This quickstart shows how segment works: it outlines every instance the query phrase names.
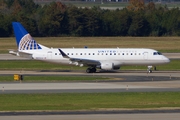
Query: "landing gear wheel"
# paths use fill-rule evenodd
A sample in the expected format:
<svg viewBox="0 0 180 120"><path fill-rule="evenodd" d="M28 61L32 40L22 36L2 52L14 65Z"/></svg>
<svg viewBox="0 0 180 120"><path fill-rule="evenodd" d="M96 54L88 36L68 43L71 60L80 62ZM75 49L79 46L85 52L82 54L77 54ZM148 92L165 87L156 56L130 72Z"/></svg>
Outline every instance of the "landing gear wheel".
<svg viewBox="0 0 180 120"><path fill-rule="evenodd" d="M91 69L89 68L87 68L86 71L87 73L91 73Z"/></svg>
<svg viewBox="0 0 180 120"><path fill-rule="evenodd" d="M94 73L96 72L96 68L93 68L91 69L93 74Z"/></svg>
<svg viewBox="0 0 180 120"><path fill-rule="evenodd" d="M157 70L155 65L154 68L155 72Z"/></svg>
<svg viewBox="0 0 180 120"><path fill-rule="evenodd" d="M147 71L150 73L152 73L152 70Z"/></svg>
<svg viewBox="0 0 180 120"><path fill-rule="evenodd" d="M148 73L152 73L152 67L154 66L148 66L148 70L147 68Z"/></svg>
<svg viewBox="0 0 180 120"><path fill-rule="evenodd" d="M87 68L86 71L88 73L95 73L96 72L96 68Z"/></svg>

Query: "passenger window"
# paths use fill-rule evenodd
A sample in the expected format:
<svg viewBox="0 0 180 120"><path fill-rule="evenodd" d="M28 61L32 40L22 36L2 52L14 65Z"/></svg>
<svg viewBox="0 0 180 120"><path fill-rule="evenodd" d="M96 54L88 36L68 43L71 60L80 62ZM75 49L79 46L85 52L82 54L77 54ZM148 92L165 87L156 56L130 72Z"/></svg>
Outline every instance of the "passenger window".
<svg viewBox="0 0 180 120"><path fill-rule="evenodd" d="M57 55L57 53L54 54Z"/></svg>

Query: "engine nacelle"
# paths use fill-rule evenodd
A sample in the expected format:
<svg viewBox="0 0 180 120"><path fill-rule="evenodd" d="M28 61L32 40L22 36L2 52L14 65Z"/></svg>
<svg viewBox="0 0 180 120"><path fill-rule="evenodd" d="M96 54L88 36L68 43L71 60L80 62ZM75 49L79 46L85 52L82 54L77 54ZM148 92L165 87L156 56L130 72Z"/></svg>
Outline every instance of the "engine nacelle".
<svg viewBox="0 0 180 120"><path fill-rule="evenodd" d="M111 70L120 69L120 66L114 66L114 63L102 63L100 67L100 69L107 70Z"/></svg>

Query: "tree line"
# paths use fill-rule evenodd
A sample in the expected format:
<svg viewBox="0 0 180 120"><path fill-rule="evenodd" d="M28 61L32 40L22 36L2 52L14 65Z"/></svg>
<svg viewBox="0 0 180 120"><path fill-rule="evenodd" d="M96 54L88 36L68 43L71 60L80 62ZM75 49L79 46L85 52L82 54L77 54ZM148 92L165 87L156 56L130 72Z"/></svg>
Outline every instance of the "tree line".
<svg viewBox="0 0 180 120"><path fill-rule="evenodd" d="M157 6L152 2L144 4L143 0L130 0L129 6L123 9L119 9L113 10L102 9L97 6L90 8L79 8L73 5L66 5L60 2L53 2L49 4L45 5L41 5L35 4L33 0L0 0L0 37L6 37L13 36L12 21L16 21L21 22L26 29L34 36L180 36L180 12L179 8L175 8L169 9L165 6Z"/></svg>

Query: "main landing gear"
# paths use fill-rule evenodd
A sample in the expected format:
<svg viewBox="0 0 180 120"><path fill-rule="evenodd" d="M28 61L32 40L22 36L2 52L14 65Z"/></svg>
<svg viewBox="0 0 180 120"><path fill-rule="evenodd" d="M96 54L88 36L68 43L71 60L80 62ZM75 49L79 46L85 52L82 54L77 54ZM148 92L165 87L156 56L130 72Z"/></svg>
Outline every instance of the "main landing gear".
<svg viewBox="0 0 180 120"><path fill-rule="evenodd" d="M96 72L96 68L92 67L91 68L87 68L86 71L88 73L95 73Z"/></svg>
<svg viewBox="0 0 180 120"><path fill-rule="evenodd" d="M148 66L148 70L147 68L148 73L152 73L152 68L153 66ZM156 66L154 66L154 69L156 72Z"/></svg>

